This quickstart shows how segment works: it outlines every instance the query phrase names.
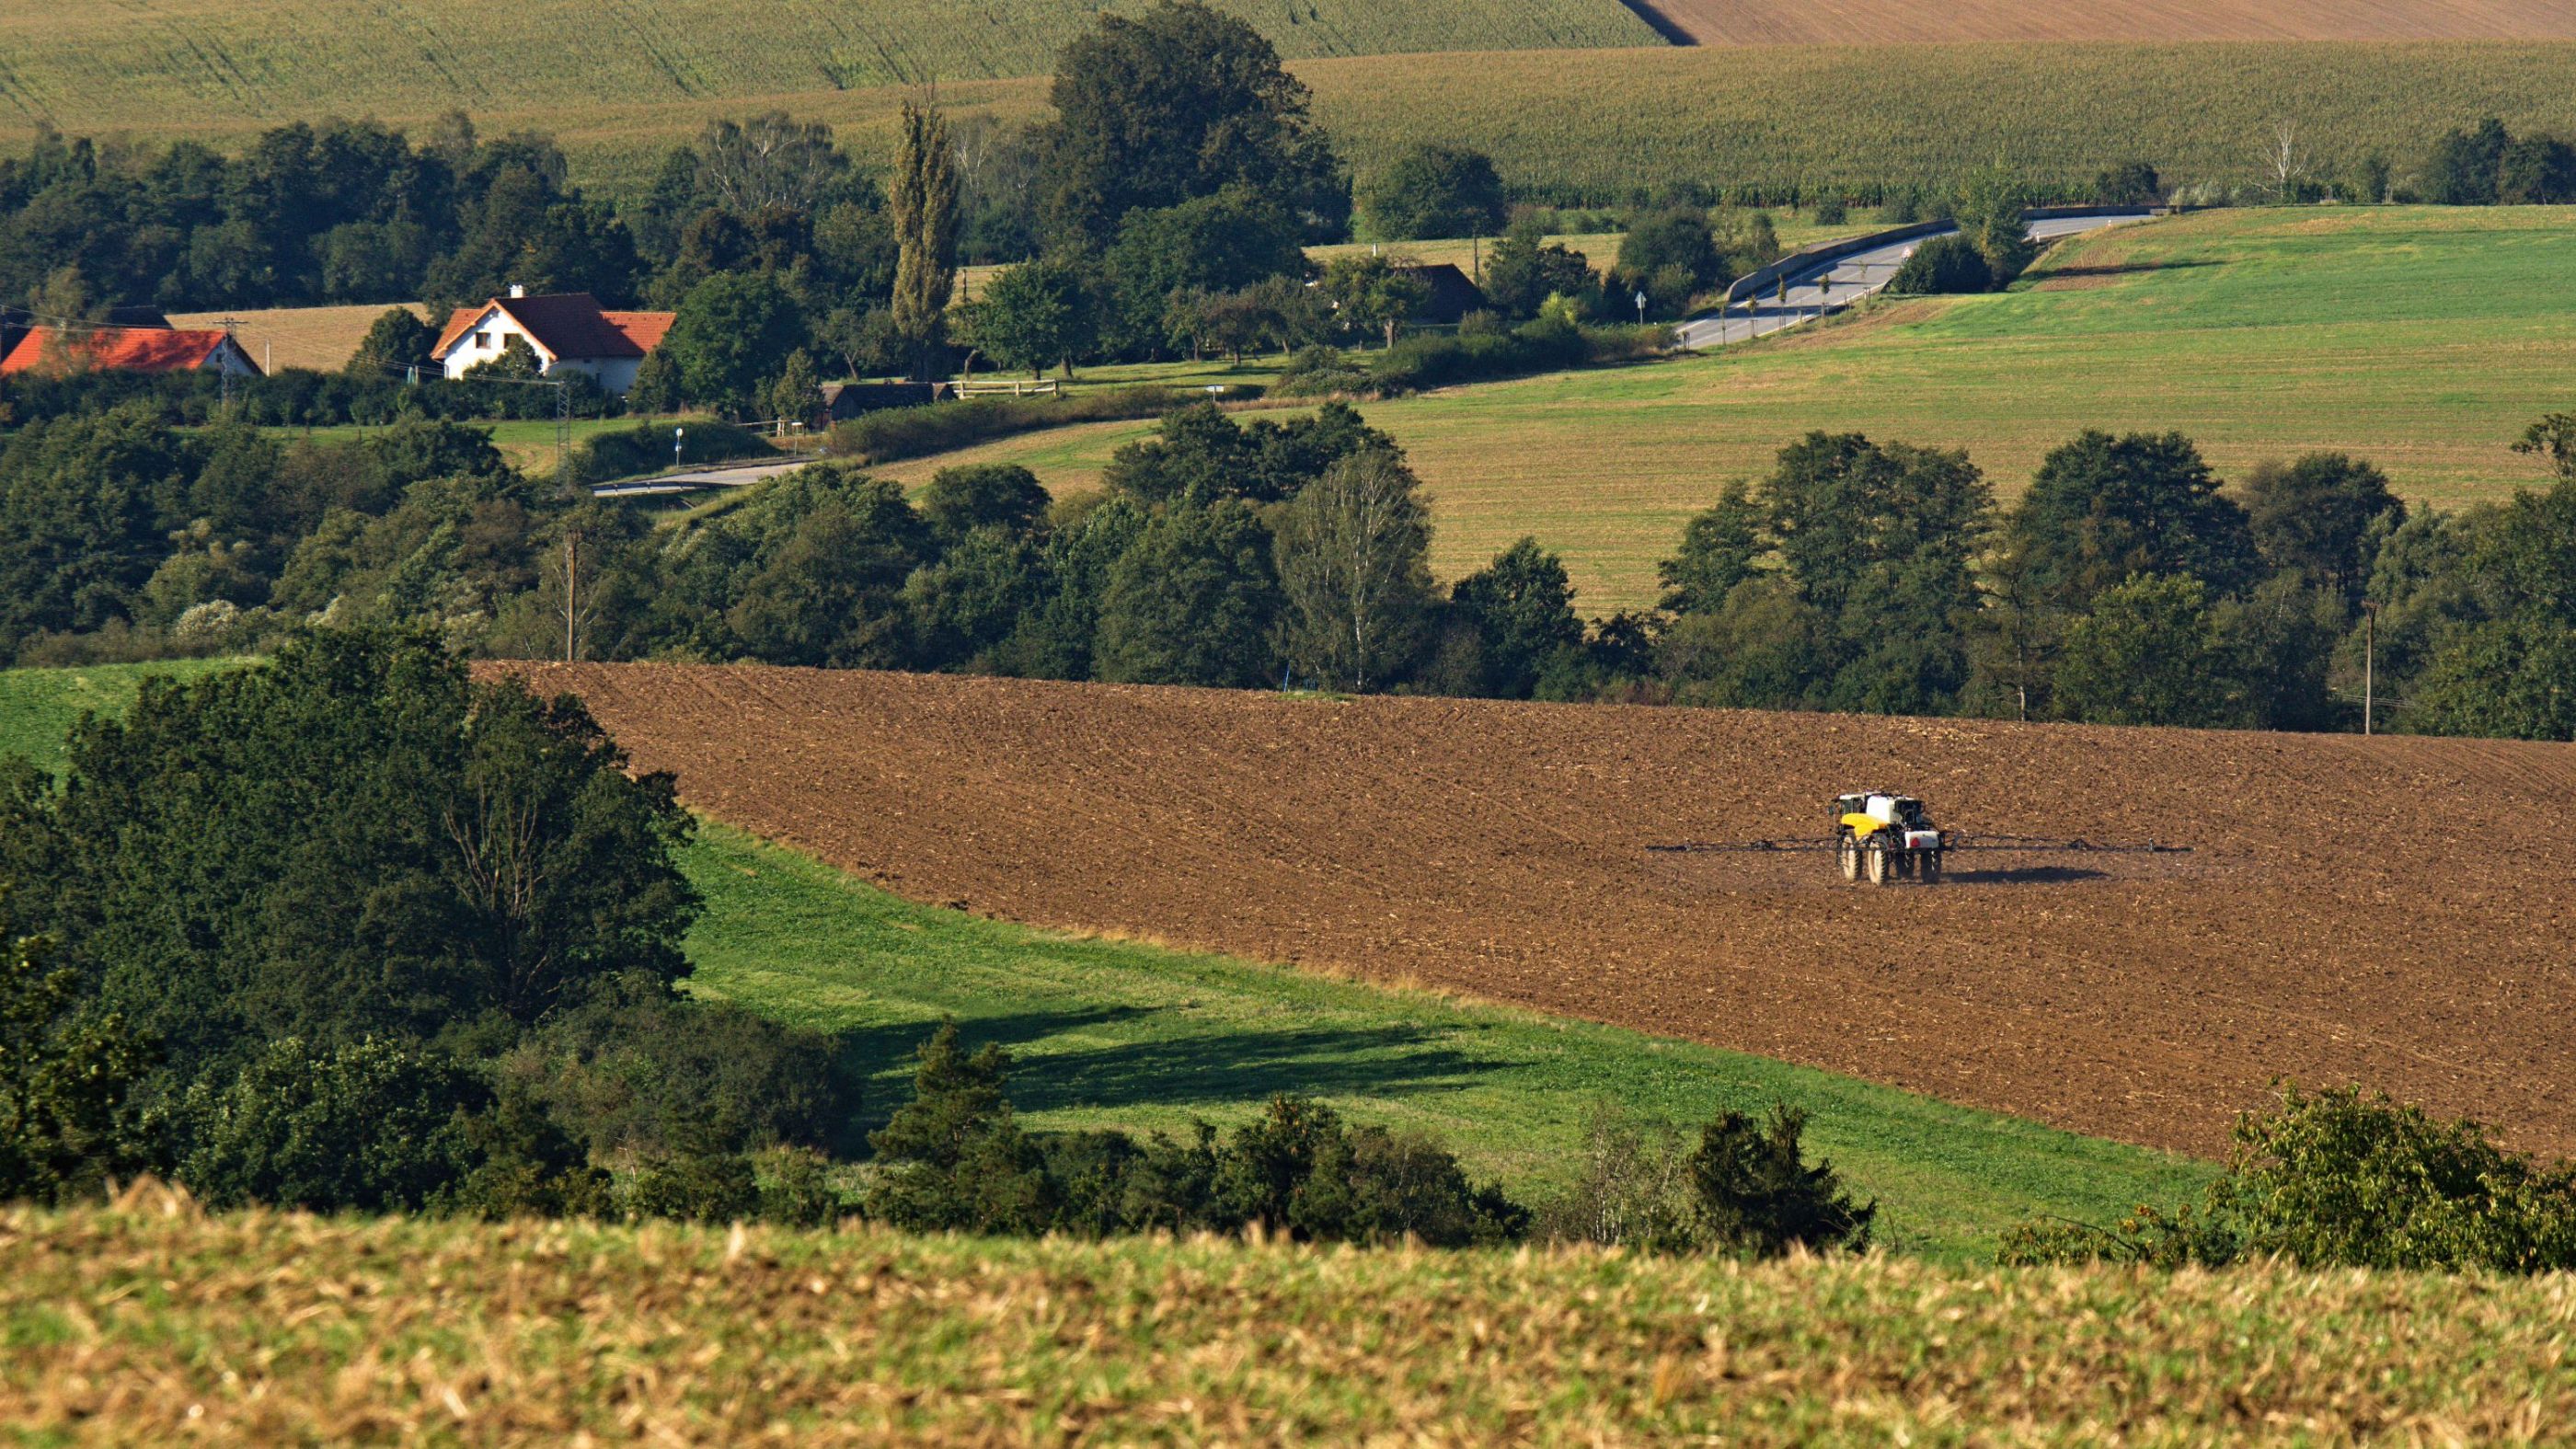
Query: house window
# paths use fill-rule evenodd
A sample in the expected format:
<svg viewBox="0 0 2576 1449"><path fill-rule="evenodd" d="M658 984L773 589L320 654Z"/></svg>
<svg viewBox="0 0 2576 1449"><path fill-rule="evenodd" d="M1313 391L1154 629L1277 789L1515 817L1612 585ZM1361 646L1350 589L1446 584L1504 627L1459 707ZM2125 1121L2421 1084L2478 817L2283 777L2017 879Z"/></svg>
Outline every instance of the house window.
<svg viewBox="0 0 2576 1449"><path fill-rule="evenodd" d="M489 349L493 346L493 333L488 329L475 333L475 343L478 348Z"/></svg>

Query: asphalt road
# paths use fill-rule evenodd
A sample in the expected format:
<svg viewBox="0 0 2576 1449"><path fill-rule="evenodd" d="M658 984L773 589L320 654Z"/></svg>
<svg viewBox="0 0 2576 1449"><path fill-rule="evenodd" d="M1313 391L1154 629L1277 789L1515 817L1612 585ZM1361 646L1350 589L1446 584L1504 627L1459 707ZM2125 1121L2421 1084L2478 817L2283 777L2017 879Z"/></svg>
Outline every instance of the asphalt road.
<svg viewBox="0 0 2576 1449"><path fill-rule="evenodd" d="M815 455L798 455L777 460L720 464L596 486L593 495L600 498L626 498L678 494L710 488L742 487L801 468L817 460Z"/></svg>
<svg viewBox="0 0 2576 1449"><path fill-rule="evenodd" d="M1913 251L1934 236L1928 235L1819 264L1812 271L1791 275L1786 300L1770 295L1725 311L1692 319L1678 329L1682 347L1696 349L1738 343L1813 321L1882 290ZM2146 219L2143 214L2055 218L2034 222L2030 230L2033 239L2047 241Z"/></svg>

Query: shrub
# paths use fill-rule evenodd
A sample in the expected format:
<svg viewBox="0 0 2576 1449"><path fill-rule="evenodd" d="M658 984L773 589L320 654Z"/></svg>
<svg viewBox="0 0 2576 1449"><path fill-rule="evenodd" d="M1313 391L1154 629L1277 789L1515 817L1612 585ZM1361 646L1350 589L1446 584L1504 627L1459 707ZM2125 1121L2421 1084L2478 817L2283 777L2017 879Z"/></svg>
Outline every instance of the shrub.
<svg viewBox="0 0 2576 1449"><path fill-rule="evenodd" d="M150 1061L150 1047L113 1014L84 1019L78 1013L79 973L50 965L51 942L16 936L0 890L0 1202L27 1199L50 1203L101 1187L108 1176L140 1161L142 1143L126 1099Z"/></svg>
<svg viewBox="0 0 2576 1449"><path fill-rule="evenodd" d="M1297 351L1271 386L1273 396L1302 398L1374 396L1380 387L1375 370L1365 361L1328 345L1313 345Z"/></svg>
<svg viewBox="0 0 2576 1449"><path fill-rule="evenodd" d="M1848 203L1840 194L1833 194L1818 200L1814 209L1814 223L1823 226L1841 226L1847 223L1849 215Z"/></svg>
<svg viewBox="0 0 2576 1449"><path fill-rule="evenodd" d="M1648 1252L1679 1253L1701 1250L1706 1240L1692 1199L1687 1154L1677 1130L1667 1123L1637 1124L1607 1111L1595 1117L1587 1132L1583 1170L1573 1186L1543 1207L1538 1218L1539 1231L1548 1240L1628 1247Z"/></svg>
<svg viewBox="0 0 2576 1449"><path fill-rule="evenodd" d="M1598 1118L1592 1127L1585 1171L1572 1190L1547 1209L1543 1220L1551 1237L1668 1252L1717 1250L1755 1258L1776 1258L1794 1249L1866 1251L1877 1207L1849 1197L1830 1162L1806 1163L1802 1152L1803 1112L1777 1103L1763 1120L1732 1110L1703 1127L1697 1147L1685 1152L1683 1139L1667 1125L1633 1126L1614 1116Z"/></svg>
<svg viewBox="0 0 2576 1449"><path fill-rule="evenodd" d="M1068 397L983 398L883 410L835 426L828 436L827 451L834 456L878 464L947 452L1003 437L1086 422L1128 420L1161 416L1191 399L1162 387L1107 390ZM1230 396L1257 396L1255 389L1238 388Z"/></svg>
<svg viewBox="0 0 2576 1449"><path fill-rule="evenodd" d="M1951 233L1922 242L1900 266L1885 290L1894 295L1930 295L1982 293L1991 289L1994 280L1986 259L1966 237Z"/></svg>
<svg viewBox="0 0 2576 1449"><path fill-rule="evenodd" d="M675 997L650 980L623 980L552 1017L504 1062L504 1079L524 1087L595 1154L666 1153L680 1149L671 1124L685 1120L717 1150L736 1153L777 1146L856 1147L846 1139L859 1105L859 1087L826 1035L775 1022L734 1004Z"/></svg>
<svg viewBox="0 0 2576 1449"><path fill-rule="evenodd" d="M1809 1165L1802 1157L1801 1137L1806 1118L1803 1112L1777 1103L1762 1123L1732 1110L1703 1129L1700 1145L1690 1160L1690 1178L1701 1217L1715 1244L1759 1258L1778 1257L1796 1246L1819 1252L1837 1248L1866 1250L1876 1203L1860 1204L1842 1191L1838 1175L1828 1160Z"/></svg>
<svg viewBox="0 0 2576 1449"><path fill-rule="evenodd" d="M674 465L672 424L644 424L631 428L595 434L573 450L572 467L576 482L592 484L652 473ZM709 419L693 419L681 425L679 464L694 465L776 454L776 450L757 433L730 423Z"/></svg>
<svg viewBox="0 0 2576 1449"><path fill-rule="evenodd" d="M2006 1236L2002 1258L2010 1264L2119 1260L2169 1266L2193 1263L2214 1266L2277 1254L2305 1267L2534 1273L2576 1269L2576 1164L2544 1164L2496 1145L2483 1125L2467 1119L2444 1121L2355 1087L2309 1095L2289 1086L2275 1109L2238 1118L2227 1168L2198 1210L2142 1208L2110 1229L2066 1222L2025 1224Z"/></svg>
<svg viewBox="0 0 2576 1449"><path fill-rule="evenodd" d="M218 1067L191 1087L176 1113L187 1148L178 1176L201 1200L218 1207L255 1203L284 1208L380 1212L421 1209L461 1180L472 1165L464 1118L485 1103L488 1095L472 1077L443 1056L375 1037L327 1050L292 1036L268 1044L236 1076Z"/></svg>
<svg viewBox="0 0 2576 1449"><path fill-rule="evenodd" d="M1408 1237L1432 1246L1457 1247L1510 1241L1526 1233L1530 1215L1493 1185L1472 1184L1449 1152L1424 1138L1345 1124L1337 1113L1310 1098L1283 1095L1221 1146L1215 1128L1199 1122L1186 1142L1158 1133L1142 1145L1116 1131L1033 1138L1018 1128L1004 1090L1009 1058L992 1044L967 1054L951 1021L943 1024L917 1051L916 1096L873 1138L878 1160L863 1202L868 1216L906 1228L999 1234L1076 1233L1093 1237L1153 1230L1239 1232L1253 1224L1303 1240L1383 1243Z"/></svg>
<svg viewBox="0 0 2576 1449"><path fill-rule="evenodd" d="M1483 330L1451 336L1419 334L1404 339L1363 366L1336 355L1301 355L1273 386L1279 396L1363 395L1384 396L1529 374L1652 357L1670 346L1671 330L1660 326L1583 326L1558 315L1546 315L1505 332Z"/></svg>

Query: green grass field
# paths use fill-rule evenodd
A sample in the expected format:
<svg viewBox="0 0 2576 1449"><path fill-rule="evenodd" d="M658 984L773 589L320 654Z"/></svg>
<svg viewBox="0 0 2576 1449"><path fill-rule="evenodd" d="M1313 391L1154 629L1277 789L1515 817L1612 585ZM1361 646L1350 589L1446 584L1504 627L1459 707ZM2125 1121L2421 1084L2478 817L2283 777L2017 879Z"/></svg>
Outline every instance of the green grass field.
<svg viewBox="0 0 2576 1449"><path fill-rule="evenodd" d="M2183 430L2231 478L2263 459L2338 448L2378 462L2407 499L2454 507L2541 483L2540 469L2509 446L2531 420L2576 400L2576 209L2313 208L2199 213L2065 244L2008 295L1879 303L1832 326L1700 358L1469 387L1362 408L1407 448L1434 498L1434 570L1451 578L1477 567L1525 532L1564 554L1587 612L1651 603L1655 565L1726 479L1764 473L1778 448L1813 428L1967 449L2005 499L2017 495L2046 452L2084 428ZM884 470L909 483L956 461L1023 461L1055 488L1093 487L1110 454L1152 424L1105 424L1034 435Z"/></svg>
<svg viewBox="0 0 2576 1449"><path fill-rule="evenodd" d="M1778 1062L1534 1013L1326 979L1311 972L1040 931L908 903L795 853L711 826L687 857L709 910L689 941L696 991L839 1034L878 1075L869 1092L872 1119L910 1095L903 1056L944 1015L955 1016L968 1042L999 1041L1018 1059L1011 1094L1035 1127L1181 1128L1192 1115L1241 1121L1277 1091L1312 1091L1361 1120L1428 1131L1523 1196L1544 1195L1573 1173L1586 1121L1602 1105L1687 1123L1784 1100L1811 1112L1810 1142L1884 1205L1882 1221L1902 1247L1943 1258L1981 1258L2002 1228L2041 1211L2101 1222L2138 1202L2188 1197L2209 1174L2203 1165Z"/></svg>
<svg viewBox="0 0 2576 1449"><path fill-rule="evenodd" d="M145 676L162 674L188 680L241 661L218 659L169 661L143 665L112 665L62 669L0 669L0 757L22 756L51 771L63 768L65 734L85 712L116 716L130 706Z"/></svg>
<svg viewBox="0 0 2576 1449"><path fill-rule="evenodd" d="M1897 184L1939 187L1998 156L2042 179L2078 183L2114 161L2148 159L2172 181L2255 184L2275 121L2295 120L2316 171L2339 175L2375 152L2409 175L2443 129L2497 115L2516 131L2576 132L2576 43L1992 44L1701 49L1660 47L1614 50L1368 55L1363 49L1421 49L1384 36L1325 47L1335 24L1354 36L1387 25L1441 49L1570 44L1566 10L1619 11L1609 0L1369 7L1347 0L1246 1L1316 20L1273 29L1315 93L1315 112L1363 178L1404 147L1434 138L1490 151L1508 182L1573 189L1604 204L1674 181L1773 188ZM502 7L453 0L317 12L318 0L186 0L145 8L85 1L0 10L0 147L20 146L41 120L68 131L231 144L288 119L355 114L415 128L461 106L489 133L528 127L558 136L582 182L622 196L646 189L664 152L713 119L776 107L836 125L846 146L882 162L909 82L877 84L867 62L828 78L837 51L875 56L883 34L937 11L924 0L857 10L805 0L764 10L764 27L698 20L718 0L662 0L611 7L589 0ZM1049 46L1033 20L1009 63L897 63L908 74L938 68L943 102L957 114L1017 123L1045 113ZM971 50L1035 7L998 0L941 29L938 43ZM617 41L568 52L555 37L597 33Z"/></svg>
<svg viewBox="0 0 2576 1449"><path fill-rule="evenodd" d="M909 1095L906 1054L944 1016L955 1016L970 1042L998 1041L1018 1059L1011 1094L1034 1127L1180 1129L1195 1115L1225 1124L1249 1117L1276 1091L1311 1091L1362 1120L1432 1132L1523 1196L1541 1196L1569 1180L1588 1119L1603 1106L1684 1123L1784 1100L1811 1112L1810 1142L1881 1203L1886 1240L1904 1250L1955 1261L1984 1258L2001 1228L2041 1212L2105 1221L2136 1203L2188 1197L2212 1172L2206 1165L1751 1056L1420 992L1392 991L1244 961L1040 931L907 902L801 855L710 824L684 858L708 908L688 941L695 991L838 1035L851 1058L873 1073L864 1112L878 1121ZM60 731L84 708L115 712L157 666L0 672L0 748L58 768Z"/></svg>
<svg viewBox="0 0 2576 1449"><path fill-rule="evenodd" d="M1879 1259L1762 1265L1573 1252L1368 1251L1149 1239L1102 1244L741 1228L214 1216L148 1188L116 1210L0 1211L0 1418L18 1441L45 1445L370 1443L1229 1444L1693 1444L1772 1445L2538 1443L2563 1441L2576 1406L2567 1360L2576 1291L2563 1276L2516 1280L2248 1267L2223 1273L1955 1268Z"/></svg>

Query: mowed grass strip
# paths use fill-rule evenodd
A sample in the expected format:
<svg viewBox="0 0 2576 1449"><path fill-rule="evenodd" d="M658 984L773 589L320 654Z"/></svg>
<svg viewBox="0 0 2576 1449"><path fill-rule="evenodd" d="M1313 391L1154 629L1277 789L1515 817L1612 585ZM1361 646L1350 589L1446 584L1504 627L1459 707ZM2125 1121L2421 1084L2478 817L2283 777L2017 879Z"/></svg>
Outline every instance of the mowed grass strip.
<svg viewBox="0 0 2576 1449"><path fill-rule="evenodd" d="M1670 1444L2542 1442L2576 1419L2566 1342L2576 1327L2576 1280L2289 1271L1966 1270L1887 1260L1738 1264L1579 1252L1453 1253L1168 1241L1000 1241L853 1231L202 1215L147 1189L116 1211L0 1212L0 1415L33 1443L565 1442L598 1439L733 1443L784 1437L803 1444L1182 1443Z"/></svg>
<svg viewBox="0 0 2576 1449"><path fill-rule="evenodd" d="M1248 1119L1274 1092L1312 1092L1358 1120L1433 1134L1526 1201L1556 1193L1576 1174L1589 1120L1604 1107L1690 1126L1733 1108L1757 1113L1780 1101L1810 1112L1809 1151L1830 1157L1860 1192L1879 1198L1889 1242L1903 1250L1951 1260L1987 1259L2002 1228L2041 1213L2105 1223L2138 1203L2191 1196L2211 1173L2206 1165L1743 1054L1423 992L1391 991L1290 968L1032 929L905 901L801 855L710 824L686 858L709 909L688 940L695 992L840 1035L856 1063L875 1071L866 1114L879 1120L910 1095L906 1053L944 1017L954 1017L968 1043L997 1042L1015 1056L1011 1097L1034 1128L1184 1131L1194 1116L1226 1124Z"/></svg>
<svg viewBox="0 0 2576 1449"><path fill-rule="evenodd" d="M2138 1203L2188 1197L2214 1174L2209 1165L1747 1055L1422 992L1393 991L1240 960L1043 931L906 901L798 853L709 822L682 860L708 907L687 941L694 992L838 1035L852 1062L873 1073L863 1113L879 1123L910 1095L907 1054L944 1017L955 1017L970 1043L998 1042L1018 1059L1010 1090L1026 1121L1041 1129L1185 1130L1192 1117L1238 1123L1280 1091L1313 1092L1358 1120L1431 1132L1524 1198L1549 1194L1573 1178L1589 1120L1603 1107L1692 1125L1730 1107L1756 1112L1781 1101L1809 1110L1811 1151L1829 1154L1861 1191L1881 1199L1886 1242L1906 1251L1965 1262L1989 1258L2001 1229L2043 1212L2106 1222ZM122 712L149 673L200 674L241 660L94 669L0 671L0 750L61 768L61 731L83 710Z"/></svg>
<svg viewBox="0 0 2576 1449"><path fill-rule="evenodd" d="M2509 447L2531 420L2576 401L2576 209L2315 208L2208 212L2131 227L2064 244L2007 295L1879 302L1834 324L1695 359L1535 377L1362 406L1365 416L1406 448L1433 498L1435 571L1450 579L1472 571L1524 533L1563 553L1587 613L1652 604L1656 566L1727 479L1765 474L1779 448L1814 428L1968 450L2006 501L2018 495L2046 453L2086 427L2184 431L2229 478L2262 460L2327 448L2376 461L2408 500L2456 508L2543 482L2536 462ZM1068 428L886 470L913 482L954 461L1023 461L1057 490L1092 489L1115 448L1152 431L1145 423Z"/></svg>
<svg viewBox="0 0 2576 1449"><path fill-rule="evenodd" d="M1433 139L1490 152L1507 181L1615 204L1674 182L1805 192L1886 184L1939 190L1998 157L2036 177L2079 186L2108 164L2144 158L2173 182L2253 186L2268 179L2261 156L2280 119L2293 119L2315 169L2341 175L2376 152L2409 176L2443 130L2497 115L2516 132L2576 132L2576 42L1797 45L1762 49L1680 48L1338 56L1294 61L1334 142L1363 179L1408 147ZM280 58L222 38L270 9L229 0L183 0L184 7L116 12L152 34L130 46L67 47L53 8L0 10L0 146L22 146L42 118L67 130L238 147L259 130L292 119L356 114L419 130L460 106L489 134L532 128L558 137L580 182L620 197L647 192L669 147L689 141L708 120L779 108L838 127L842 141L876 166L890 162L905 84L833 83L820 71L828 52L795 50L728 13L707 26L679 23L689 5L626 6L594 27L565 21L561 4L474 8L470 21L406 6L429 24L413 41L338 61L342 9L294 39L314 57ZM940 101L956 115L1014 124L1046 116L1049 60L1031 60L1016 79L975 79L978 70L940 70ZM466 44L480 25L542 24L540 40L496 48ZM696 53L717 35L764 59L737 69ZM1441 28L1451 6L1364 8ZM33 33L86 70L29 59ZM874 9L837 8L828 23L863 29ZM467 65L439 48L450 34L483 64ZM568 50L560 36L595 33L616 39ZM105 0L82 0L73 10L94 18ZM648 47L633 28L673 35ZM445 67L396 59L426 51ZM1478 44L1462 29L1442 45Z"/></svg>

